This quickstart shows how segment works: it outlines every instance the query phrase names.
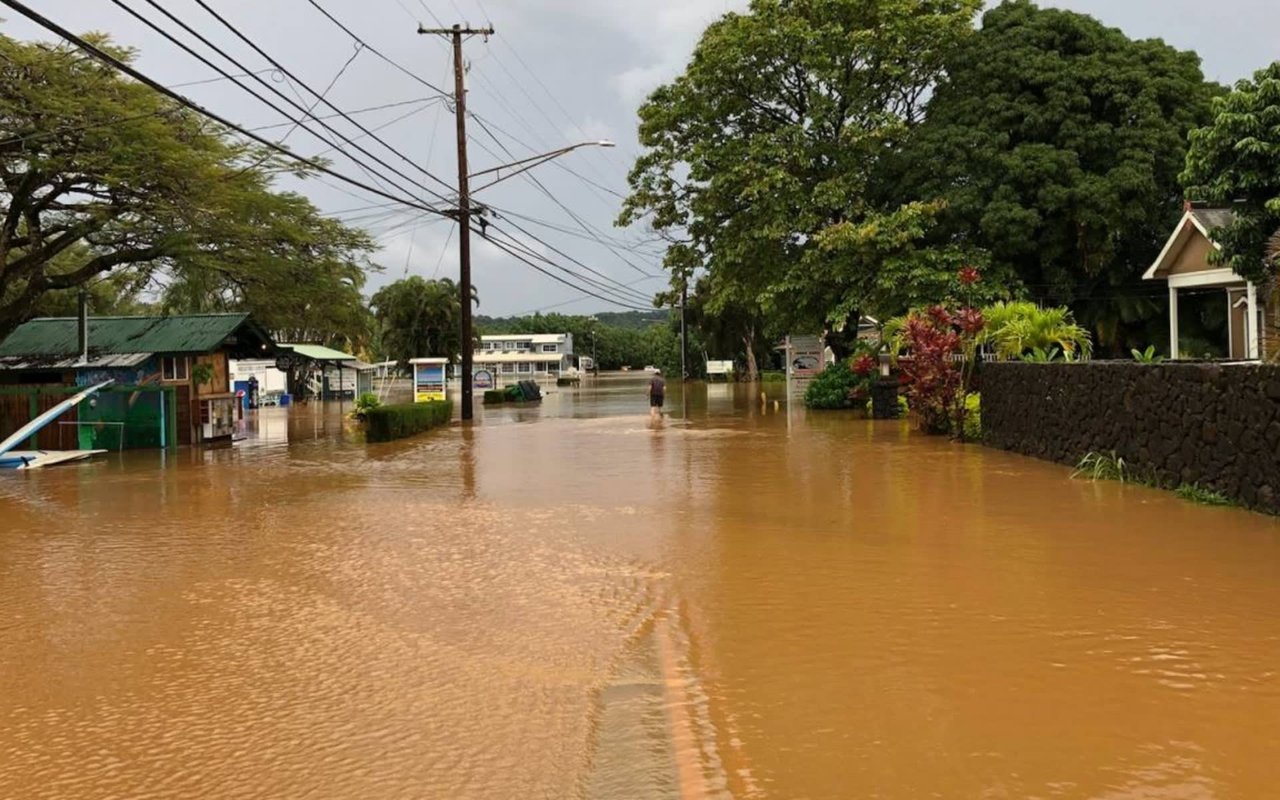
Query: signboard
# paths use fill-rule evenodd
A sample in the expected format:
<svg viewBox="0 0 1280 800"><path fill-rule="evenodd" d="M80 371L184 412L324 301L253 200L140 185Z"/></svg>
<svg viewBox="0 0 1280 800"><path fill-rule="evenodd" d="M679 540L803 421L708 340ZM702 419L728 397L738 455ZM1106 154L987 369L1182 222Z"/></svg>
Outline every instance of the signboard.
<svg viewBox="0 0 1280 800"><path fill-rule="evenodd" d="M446 400L446 359L416 359L412 361L414 378L414 402L419 403Z"/></svg>
<svg viewBox="0 0 1280 800"><path fill-rule="evenodd" d="M798 398L803 397L809 385L825 367L825 348L821 338L816 336L793 336L787 336L786 345L788 396Z"/></svg>
<svg viewBox="0 0 1280 800"><path fill-rule="evenodd" d="M473 376L472 385L474 389L481 390L488 390L494 388L494 375L490 370L484 369L478 369L473 372Z"/></svg>

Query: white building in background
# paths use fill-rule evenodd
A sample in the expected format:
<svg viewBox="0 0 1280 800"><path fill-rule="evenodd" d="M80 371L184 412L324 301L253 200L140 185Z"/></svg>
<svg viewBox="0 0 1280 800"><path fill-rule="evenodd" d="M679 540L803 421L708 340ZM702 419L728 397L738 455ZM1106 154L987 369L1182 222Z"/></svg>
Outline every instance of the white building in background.
<svg viewBox="0 0 1280 800"><path fill-rule="evenodd" d="M490 370L497 379L530 379L540 377L557 377L570 371L573 366L573 334L560 334L514 334L481 336L480 349L474 353L474 370Z"/></svg>

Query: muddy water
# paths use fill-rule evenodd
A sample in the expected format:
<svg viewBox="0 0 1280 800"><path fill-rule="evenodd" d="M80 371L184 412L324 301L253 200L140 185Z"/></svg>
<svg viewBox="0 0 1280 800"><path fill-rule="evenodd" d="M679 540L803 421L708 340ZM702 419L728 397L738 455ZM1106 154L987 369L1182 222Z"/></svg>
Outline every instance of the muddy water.
<svg viewBox="0 0 1280 800"><path fill-rule="evenodd" d="M115 456L92 464L0 477L0 798L433 798L1271 798L1280 778L1280 523L1237 511L1199 508L1142 488L1072 482L1062 467L909 435L898 425L763 409L750 392L719 385L670 395L665 423L650 428L636 382L608 381L552 396L539 408L487 410L480 424L377 447L352 442L335 409L264 413L258 439L229 452Z"/></svg>

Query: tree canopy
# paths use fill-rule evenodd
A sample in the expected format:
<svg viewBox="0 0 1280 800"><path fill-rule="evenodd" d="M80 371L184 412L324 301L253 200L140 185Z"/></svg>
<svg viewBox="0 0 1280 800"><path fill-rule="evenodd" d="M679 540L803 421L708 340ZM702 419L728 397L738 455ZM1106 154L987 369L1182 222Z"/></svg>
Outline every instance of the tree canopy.
<svg viewBox="0 0 1280 800"><path fill-rule="evenodd" d="M177 311L229 309L252 311L266 326L291 332L312 331L315 339L356 341L362 330L360 292L372 243L364 233L323 218L304 197L272 190L273 176L294 168L262 148L245 144L220 127L69 46L25 43L0 35L0 336L40 309L43 298L96 281L110 273L127 270L131 287L160 284L162 307ZM133 54L96 35L94 43L127 61Z"/></svg>
<svg viewBox="0 0 1280 800"><path fill-rule="evenodd" d="M980 30L950 53L945 77L936 88L925 118L898 166L910 200L942 201L939 233L950 244L966 244L991 254L987 275L1020 284L1032 298L1056 303L1098 302L1127 293L1132 307L1141 293L1132 291L1182 213L1179 177L1186 157L1188 132L1210 119L1210 102L1217 88L1204 80L1196 53L1181 52L1157 40L1135 41L1091 17L1057 9L1041 9L1028 0L1010 0L986 12ZM1137 302L1138 308L1112 304L1111 316L1127 315L1131 322L1158 311L1152 304Z"/></svg>
<svg viewBox="0 0 1280 800"><path fill-rule="evenodd" d="M1214 100L1214 122L1192 132L1182 179L1191 198L1234 209L1237 223L1214 232L1214 237L1223 249L1215 255L1239 274L1260 283L1274 276L1277 264L1268 259L1268 241L1280 228L1280 61L1255 73L1252 79L1239 81L1231 92Z"/></svg>
<svg viewBox="0 0 1280 800"><path fill-rule="evenodd" d="M903 280L882 280L888 270L953 272L965 255L957 251L950 258L918 258L917 248L938 207L931 203L880 203L871 188L886 156L899 146L923 113L925 100L955 45L970 35L980 0L753 0L746 14L728 14L706 29L684 74L654 92L640 110L640 141L645 149L630 175L631 192L619 221L627 225L643 218L670 241L665 262L675 286L714 276L705 293L708 314L734 313L745 327L738 337L750 342L766 319L800 328L843 327L862 312L903 304Z"/></svg>

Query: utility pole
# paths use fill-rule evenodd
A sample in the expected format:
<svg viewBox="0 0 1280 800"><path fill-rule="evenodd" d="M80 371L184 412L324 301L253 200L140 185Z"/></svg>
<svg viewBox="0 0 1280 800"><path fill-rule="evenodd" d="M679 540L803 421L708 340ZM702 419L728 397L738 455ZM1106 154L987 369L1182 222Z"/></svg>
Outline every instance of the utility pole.
<svg viewBox="0 0 1280 800"><path fill-rule="evenodd" d="M464 421L473 419L473 355L472 288L470 254L470 223L471 217L467 155L465 67L463 55L463 39L477 34L487 38L495 32L492 27L477 29L456 24L449 28L426 28L419 24L418 34L446 35L451 37L454 57L455 83L455 107L457 146L458 185L458 207L455 215L460 228L459 235L460 264L459 275L461 298L461 417Z"/></svg>
<svg viewBox="0 0 1280 800"><path fill-rule="evenodd" d="M688 293L688 280L686 275L682 282L681 313L681 330L680 334L681 348L681 365L682 381L688 381L688 373L686 364L687 346L686 312Z"/></svg>

